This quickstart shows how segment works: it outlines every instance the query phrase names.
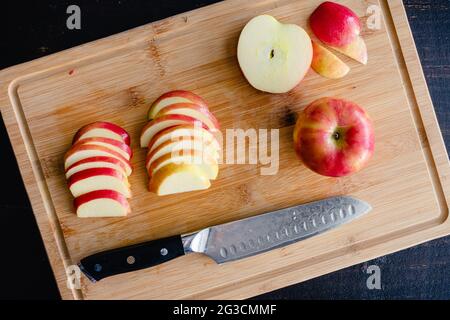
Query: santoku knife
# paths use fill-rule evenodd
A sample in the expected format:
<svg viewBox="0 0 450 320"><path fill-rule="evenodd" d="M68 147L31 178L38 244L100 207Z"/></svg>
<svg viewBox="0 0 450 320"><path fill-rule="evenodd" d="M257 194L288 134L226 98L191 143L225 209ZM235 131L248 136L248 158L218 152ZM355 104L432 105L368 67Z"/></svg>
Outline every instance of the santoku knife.
<svg viewBox="0 0 450 320"><path fill-rule="evenodd" d="M102 252L89 256L81 260L79 267L93 283L109 276L151 267L168 261L192 252L203 253L219 264L251 256L290 244L319 234L360 217L371 210L371 206L366 202L347 196L340 196L280 210L232 222L210 227L194 233L175 236Z"/></svg>

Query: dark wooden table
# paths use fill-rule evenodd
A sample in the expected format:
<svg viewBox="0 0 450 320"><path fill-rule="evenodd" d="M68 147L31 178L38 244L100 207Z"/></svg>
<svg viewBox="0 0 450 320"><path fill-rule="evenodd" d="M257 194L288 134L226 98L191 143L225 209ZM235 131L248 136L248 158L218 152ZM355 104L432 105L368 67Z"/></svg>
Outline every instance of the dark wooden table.
<svg viewBox="0 0 450 320"><path fill-rule="evenodd" d="M74 0L22 1L17 0L2 4L0 24L2 32L0 68L3 68L34 59L182 12L218 1L210 0L161 0L157 1L117 0L106 1ZM272 292L255 298L274 299L450 299L450 236L308 281ZM2 174L0 200L0 246L2 259L0 264L1 286L0 299L12 298L19 299L59 299L59 295L17 166L13 152L2 121L0 125L0 147ZM404 0L412 29L446 144L450 147L450 0ZM66 8L72 4L80 5L82 12L82 30L71 31L66 28ZM366 285L368 276L367 267L376 264L381 270L381 290L369 290Z"/></svg>

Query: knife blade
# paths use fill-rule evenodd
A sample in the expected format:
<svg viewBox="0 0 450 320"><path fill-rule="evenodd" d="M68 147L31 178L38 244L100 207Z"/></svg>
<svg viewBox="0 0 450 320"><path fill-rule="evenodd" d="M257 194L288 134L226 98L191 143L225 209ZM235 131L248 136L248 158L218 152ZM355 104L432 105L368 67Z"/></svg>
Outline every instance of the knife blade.
<svg viewBox="0 0 450 320"><path fill-rule="evenodd" d="M312 237L349 222L369 212L372 208L368 203L349 196L338 196L271 212L207 228L190 234L174 236L98 253L92 255L82 259L78 265L85 275L93 282L97 281L110 276L142 269L158 265L192 252L205 254L219 264L248 257L282 247Z"/></svg>

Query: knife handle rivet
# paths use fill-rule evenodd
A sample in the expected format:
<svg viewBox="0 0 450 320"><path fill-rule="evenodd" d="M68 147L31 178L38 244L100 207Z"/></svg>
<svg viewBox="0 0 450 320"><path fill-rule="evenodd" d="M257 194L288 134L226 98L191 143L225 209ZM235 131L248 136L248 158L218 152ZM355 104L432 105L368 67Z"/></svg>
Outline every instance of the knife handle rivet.
<svg viewBox="0 0 450 320"><path fill-rule="evenodd" d="M133 256L128 256L126 260L129 265L131 265L135 263L135 257Z"/></svg>
<svg viewBox="0 0 450 320"><path fill-rule="evenodd" d="M162 248L160 251L160 253L162 256L166 256L168 254L168 250L166 248Z"/></svg>
<svg viewBox="0 0 450 320"><path fill-rule="evenodd" d="M96 264L94 265L94 269L96 272L100 272L102 269L102 265L98 264Z"/></svg>

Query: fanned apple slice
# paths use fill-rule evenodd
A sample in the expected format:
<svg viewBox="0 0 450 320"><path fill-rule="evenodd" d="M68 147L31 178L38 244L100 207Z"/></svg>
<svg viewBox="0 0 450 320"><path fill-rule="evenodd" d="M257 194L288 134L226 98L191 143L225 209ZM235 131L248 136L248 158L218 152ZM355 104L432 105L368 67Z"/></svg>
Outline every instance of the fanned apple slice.
<svg viewBox="0 0 450 320"><path fill-rule="evenodd" d="M126 168L124 164L119 160L115 158L111 157L104 156L92 157L81 160L73 164L65 170L66 179L68 179L74 174L78 172L86 169L97 168L111 168L121 172L122 174L126 175Z"/></svg>
<svg viewBox="0 0 450 320"><path fill-rule="evenodd" d="M202 140L196 139L192 137L187 138L176 141L168 141L162 144L150 152L147 153L146 162L146 166L147 170L148 170L153 161L166 154L170 153L174 156L178 156L182 155L182 150L190 150L194 151L201 157L211 157L218 162L220 156L219 152L214 144L205 144Z"/></svg>
<svg viewBox="0 0 450 320"><path fill-rule="evenodd" d="M353 42L347 45L339 47L335 46L331 46L329 47L347 56L365 65L366 65L368 61L368 57L367 48L365 42L362 38L363 37L358 36Z"/></svg>
<svg viewBox="0 0 450 320"><path fill-rule="evenodd" d="M218 131L220 127L218 121L215 117L206 107L195 104L189 103L177 103L163 108L157 113L156 118L158 118L167 115L182 115L189 116L198 120L202 122L212 131Z"/></svg>
<svg viewBox="0 0 450 320"><path fill-rule="evenodd" d="M149 143L153 137L161 131L170 127L183 124L190 124L194 125L197 124L202 127L209 128L205 124L198 120L194 118L188 116L180 115L167 115L155 119L149 122L143 129L141 133L140 140L140 144L142 148L148 147Z"/></svg>
<svg viewBox="0 0 450 320"><path fill-rule="evenodd" d="M320 4L311 15L309 20L310 26L313 32L319 40L328 45L338 47L342 47L350 44L360 35L362 27L359 17L349 8L341 4L327 1Z"/></svg>
<svg viewBox="0 0 450 320"><path fill-rule="evenodd" d="M129 204L124 195L112 190L97 190L82 195L74 199L74 205L78 217L82 218L97 217L122 217L131 212Z"/></svg>
<svg viewBox="0 0 450 320"><path fill-rule="evenodd" d="M70 166L79 161L87 158L103 156L115 158L122 162L125 168L126 173L128 176L131 174L132 170L130 163L120 154L108 148L102 146L90 145L79 145L71 148L66 154L64 158L64 163L65 169L69 168Z"/></svg>
<svg viewBox="0 0 450 320"><path fill-rule="evenodd" d="M216 145L219 150L220 148L219 143L212 133L208 130L200 126L188 124L186 125L181 125L168 128L162 131L155 135L149 143L148 148L149 152L153 151L154 149L158 147L162 144L168 141L177 141L183 138L193 137L202 141L206 144L212 143Z"/></svg>
<svg viewBox="0 0 450 320"><path fill-rule="evenodd" d="M125 143L130 146L130 137L128 133L122 128L112 123L106 122L102 122L98 121L100 122L95 122L87 125L78 130L73 139L73 145L79 140L86 138L99 137L114 139Z"/></svg>
<svg viewBox="0 0 450 320"><path fill-rule="evenodd" d="M195 165L181 164L175 164L171 163L163 167L157 171L150 181L149 186L150 192L153 192L160 196L208 189L211 185L207 175L202 169Z"/></svg>
<svg viewBox="0 0 450 320"><path fill-rule="evenodd" d="M208 105L207 105L206 101L199 96L191 92L182 90L177 90L168 92L159 97L152 105L149 110L148 115L148 120L154 119L159 111L164 108L171 105L181 103L192 103L208 109Z"/></svg>
<svg viewBox="0 0 450 320"><path fill-rule="evenodd" d="M217 178L218 172L218 165L217 160L213 159L210 155L203 156L194 150L186 149L188 150L180 150L179 155L175 157L171 152L165 154L154 160L151 164L148 169L148 173L151 178L158 170L167 165L171 163L178 164L185 164L196 165L200 167L203 171L207 173L209 179L214 180Z"/></svg>
<svg viewBox="0 0 450 320"><path fill-rule="evenodd" d="M338 79L343 77L347 75L350 69L345 63L330 51L312 40L313 50L313 58L311 66L317 73L324 77L332 79Z"/></svg>
<svg viewBox="0 0 450 320"><path fill-rule="evenodd" d="M90 192L100 190L112 190L120 193L129 198L132 196L126 176L116 170L109 168L91 168L76 173L71 176L68 181L69 188L72 194L75 198Z"/></svg>
<svg viewBox="0 0 450 320"><path fill-rule="evenodd" d="M126 144L117 140L109 138L97 137L94 137L90 138L84 138L77 141L75 145L97 145L106 147L111 149L116 152L120 153L125 159L130 160L132 156L132 151L129 145Z"/></svg>

